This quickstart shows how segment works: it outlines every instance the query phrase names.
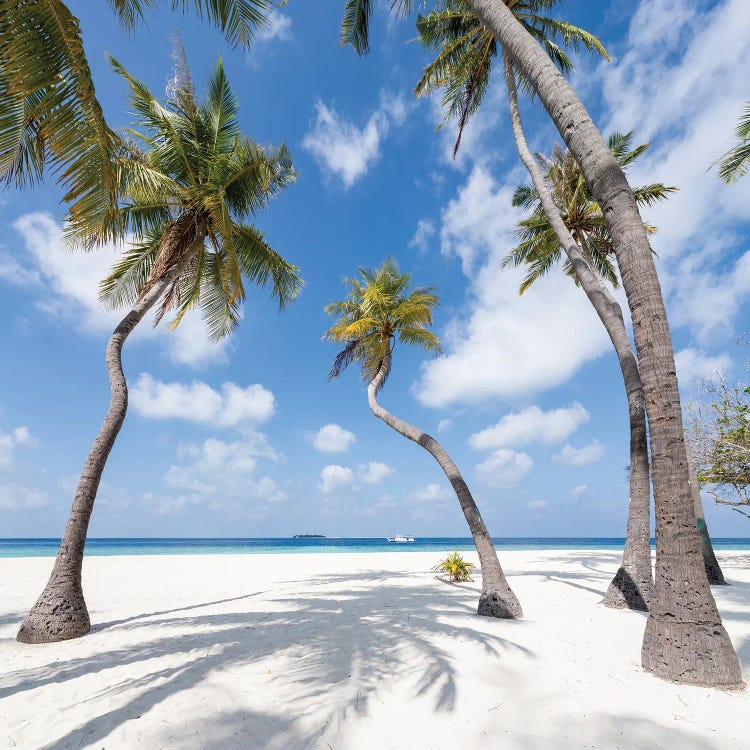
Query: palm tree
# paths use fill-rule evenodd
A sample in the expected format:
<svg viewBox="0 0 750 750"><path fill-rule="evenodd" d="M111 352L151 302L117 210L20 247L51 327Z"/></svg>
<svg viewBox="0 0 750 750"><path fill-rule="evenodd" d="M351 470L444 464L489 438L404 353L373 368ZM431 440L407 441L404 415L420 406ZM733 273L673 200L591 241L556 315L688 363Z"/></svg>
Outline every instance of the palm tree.
<svg viewBox="0 0 750 750"><path fill-rule="evenodd" d="M540 203L534 219L548 230L545 238L558 255L548 254L532 268L542 274L564 250L568 255L567 270L584 289L608 331L618 353L629 399L631 434L631 463L629 516L624 561L607 593L605 605L647 610L652 586L649 522L650 516L650 482L644 396L621 311L616 301L590 270L593 261L603 261L595 268L612 282L617 282L610 247L606 253L593 252L583 257L575 250L568 231L556 234L554 227L562 229L550 191L556 186L544 184L528 150L518 107L516 73L509 58L504 57L505 81L507 86L513 131L519 153L529 170L536 188L525 189ZM489 84L494 60L500 48L493 34L460 0L448 0L439 9L416 20L421 43L438 54L425 69L415 89L416 96L429 95L439 88L445 89L442 102L447 119L458 120L458 135L454 150L455 157L467 119L479 109ZM542 43L561 71L567 74L573 66L565 51L554 40L560 36L564 45L576 49L581 45L608 58L606 50L596 37L575 26L539 15L554 4L555 0L526 0L511 5L514 14L525 28ZM589 199L583 179L577 179L569 186L578 200L587 203L580 218L591 236L590 243L602 242L607 228L595 202ZM564 184L576 162L570 157L554 174ZM531 271L520 291L525 290L535 277ZM521 77L521 84L528 88L530 84ZM596 213L596 228L590 227ZM545 205L551 209L547 220Z"/></svg>
<svg viewBox="0 0 750 750"><path fill-rule="evenodd" d="M654 589L642 647L642 663L645 669L667 680L710 686L738 686L743 682L739 659L724 628L705 574L693 505L673 347L663 297L648 238L628 181L580 99L544 49L514 16L507 0L465 0L467 5L490 30L515 68L540 100L580 168L608 224L632 320L640 374L644 388L652 454L652 471L656 524L656 572ZM360 54L367 50L368 23L372 8L371 0L346 0L341 42L352 45ZM411 11L413 0L393 0L391 7L402 14Z"/></svg>
<svg viewBox="0 0 750 750"><path fill-rule="evenodd" d="M112 213L116 204L116 176L110 157L117 143L117 135L108 127L97 98L83 43L79 21L62 0L16 0L0 3L0 183L24 186L38 182L49 168L65 191L63 200L68 204L71 231L93 246L108 239ZM233 45L247 46L251 42L254 28L265 25L269 0L168 0L171 6L186 11L191 4L195 13L219 28ZM160 4L155 0L108 0L124 29L132 30L143 19L145 10Z"/></svg>
<svg viewBox="0 0 750 750"><path fill-rule="evenodd" d="M134 239L101 287L101 298L112 308L130 308L111 336L105 354L110 379L111 399L107 415L84 465L70 515L49 582L19 630L18 640L29 644L75 638L89 632L90 624L81 584L81 569L88 525L104 467L126 414L128 393L120 355L125 340L150 309L157 307L156 322L171 308L177 312L171 324L174 328L189 310L199 308L213 339L228 335L239 324L241 304L245 296L245 282L269 287L281 306L293 300L302 286L296 267L272 250L258 229L242 220L258 213L296 177L286 147L263 148L241 133L237 118L238 103L230 87L220 59L209 81L205 101L197 102L184 58L179 55L179 67L166 103L159 102L146 86L112 60L113 67L128 82L130 103L139 121L130 134L148 147L143 152L135 141L125 141L113 160L121 202L114 215L113 231L118 237L130 232Z"/></svg>
<svg viewBox="0 0 750 750"><path fill-rule="evenodd" d="M750 103L747 103L734 132L738 141L737 145L725 154L720 163L719 175L726 183L731 183L745 175L750 165Z"/></svg>
<svg viewBox="0 0 750 750"><path fill-rule="evenodd" d="M359 268L360 279L345 279L348 290L345 300L327 305L324 311L336 319L336 323L325 332L323 339L346 345L336 358L329 374L330 379L338 377L347 366L355 362L360 365L363 379L367 382L368 401L373 414L399 433L427 450L436 460L451 483L470 529L479 556L482 573L482 591L477 614L502 618L516 618L522 615L521 606L506 580L490 536L470 491L458 468L446 451L434 438L390 413L377 402L377 395L385 383L391 370L393 350L397 342L410 346L418 346L428 352L440 352L440 340L428 329L432 322L432 309L440 302L433 289L422 287L410 289L410 274L401 273L396 262L389 258L378 270Z"/></svg>
<svg viewBox="0 0 750 750"><path fill-rule="evenodd" d="M630 495L626 541L622 562L605 595L604 604L611 607L647 610L653 586L650 541L650 496L649 463L644 393L636 361L619 306L607 288L606 281L617 287L618 281L611 238L599 206L592 198L577 164L570 153L556 145L551 158L536 154L536 166L543 179L542 190L553 205L547 212L537 187L523 186L515 191L512 205L526 209L531 213L519 223L519 244L506 257L503 267L525 265L528 269L519 291L523 294L534 282L549 272L561 258L565 242L576 245L580 257L566 258L564 270L580 285L578 271L584 263L588 271L587 285L600 293L607 303L599 306L601 318L616 349L628 400L630 432ZM649 143L631 148L632 134L613 133L608 140L608 145L623 170L645 152ZM658 183L633 189L639 204L647 206L664 199L677 188ZM549 220L548 213L565 226L562 238ZM656 231L651 225L644 224L649 233Z"/></svg>

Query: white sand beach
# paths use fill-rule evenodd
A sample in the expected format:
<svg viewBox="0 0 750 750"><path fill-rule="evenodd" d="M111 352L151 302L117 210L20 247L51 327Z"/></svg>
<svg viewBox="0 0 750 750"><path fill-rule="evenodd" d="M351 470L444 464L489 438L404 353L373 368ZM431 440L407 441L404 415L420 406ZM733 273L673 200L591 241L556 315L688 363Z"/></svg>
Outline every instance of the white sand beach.
<svg viewBox="0 0 750 750"><path fill-rule="evenodd" d="M618 552L589 550L501 552L501 560L526 613L522 621L498 621L475 616L479 584L447 585L428 572L438 556L431 552L109 557L87 557L84 568L85 589L93 624L92 634L79 640L41 646L21 645L14 640L19 621L43 586L53 560L49 558L2 559L0 567L0 746L16 748L242 748L350 750L492 748L535 750L595 748L709 750L750 747L750 692L726 692L668 684L643 672L638 662L645 615L606 609L599 603L619 560ZM719 557L731 586L714 588L724 621L750 678L750 553L725 551Z"/></svg>

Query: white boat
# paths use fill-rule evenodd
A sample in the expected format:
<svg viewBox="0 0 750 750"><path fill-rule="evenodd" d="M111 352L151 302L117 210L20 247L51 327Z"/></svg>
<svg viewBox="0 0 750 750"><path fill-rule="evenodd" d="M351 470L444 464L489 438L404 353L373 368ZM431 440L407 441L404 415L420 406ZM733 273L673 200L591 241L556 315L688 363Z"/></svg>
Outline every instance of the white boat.
<svg viewBox="0 0 750 750"><path fill-rule="evenodd" d="M402 543L411 543L415 542L415 537L408 535L397 535L392 538L387 538L389 542Z"/></svg>

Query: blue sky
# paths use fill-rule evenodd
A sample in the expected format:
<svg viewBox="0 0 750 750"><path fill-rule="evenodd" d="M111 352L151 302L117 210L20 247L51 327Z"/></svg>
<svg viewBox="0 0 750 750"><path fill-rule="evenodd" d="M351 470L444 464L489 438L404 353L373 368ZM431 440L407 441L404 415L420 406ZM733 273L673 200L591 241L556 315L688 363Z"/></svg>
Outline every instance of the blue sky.
<svg viewBox="0 0 750 750"><path fill-rule="evenodd" d="M413 19L402 24L376 11L369 58L336 46L342 2L289 2L249 53L229 49L221 35L192 17L161 11L129 37L118 29L105 3L70 0L81 24L100 99L113 126L129 124L124 87L104 63L105 50L160 92L170 75L171 34L180 33L198 90L220 54L240 100L241 125L257 141L289 144L300 179L256 221L274 247L300 266L307 285L298 302L280 314L264 292L250 293L240 330L222 346L208 344L199 319L187 319L177 334L145 324L125 348L124 362L131 389L130 411L109 462L90 528L93 536L285 536L303 532L336 535L468 535L451 488L430 456L371 416L357 372L329 384L325 378L336 349L320 341L328 322L321 308L342 294L341 277L393 255L418 284L437 286L442 302L434 323L446 352L435 360L399 348L382 401L388 409L437 436L460 465L494 536L623 536L626 516L627 409L619 371L603 330L582 293L558 270L521 298L517 293L519 273L500 269L519 217L509 203L512 189L526 180L514 150L500 77L468 131L458 160L451 161L452 128L438 131L439 101L413 100L412 88L426 59L413 39ZM741 377L748 351L734 340L746 332L750 278L750 181L726 188L707 167L726 149L750 79L750 7L745 0L646 0L629 3L567 0L559 13L601 36L613 58L610 63L578 58L572 81L602 130L635 130L637 141L651 140L650 154L631 170L633 184L660 181L680 186L680 193L645 216L660 229L653 242L672 326L684 401L691 400L694 380L721 367ZM60 536L79 472L106 409L108 390L103 348L118 316L96 308L97 283L117 256L112 248L86 255L66 253L60 240L60 193L51 180L38 189L0 194L0 342L5 353L0 371L0 534L4 536ZM547 152L559 138L536 103L521 102L532 147ZM705 507L713 535L748 536L747 521L708 500Z"/></svg>

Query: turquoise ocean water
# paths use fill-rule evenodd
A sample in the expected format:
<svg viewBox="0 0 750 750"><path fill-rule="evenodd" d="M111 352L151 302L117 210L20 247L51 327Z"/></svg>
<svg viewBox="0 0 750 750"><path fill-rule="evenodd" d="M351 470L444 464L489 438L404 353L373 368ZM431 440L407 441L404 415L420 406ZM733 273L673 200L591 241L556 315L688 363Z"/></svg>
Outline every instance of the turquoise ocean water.
<svg viewBox="0 0 750 750"><path fill-rule="evenodd" d="M236 554L274 553L388 552L427 551L453 549L461 551L474 549L471 537L438 537L416 538L414 543L391 543L382 538L333 538L311 539L276 538L93 538L87 541L85 554L93 556L131 555ZM623 548L625 538L495 538L494 542L499 550L607 549L618 550ZM0 539L0 557L50 557L56 554L60 539L20 539ZM718 538L712 540L716 550L750 550L750 538Z"/></svg>

